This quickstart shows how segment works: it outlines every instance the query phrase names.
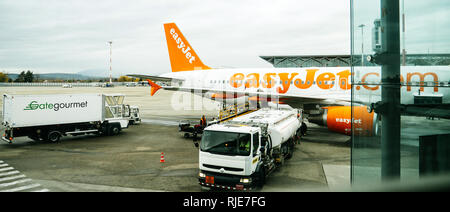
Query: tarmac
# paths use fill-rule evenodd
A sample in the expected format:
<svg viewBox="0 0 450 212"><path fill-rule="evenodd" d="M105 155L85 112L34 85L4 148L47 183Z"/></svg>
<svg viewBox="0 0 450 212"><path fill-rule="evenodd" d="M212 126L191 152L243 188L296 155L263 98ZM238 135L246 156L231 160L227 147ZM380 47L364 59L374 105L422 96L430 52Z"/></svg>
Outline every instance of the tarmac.
<svg viewBox="0 0 450 212"><path fill-rule="evenodd" d="M194 192L201 191L197 178L198 174L198 150L190 139L186 139L178 130L178 121L184 119L199 120L202 115L211 118L217 115L218 104L216 102L189 94L162 90L151 96L149 87L125 87L101 88L75 87L71 88L49 87L0 87L1 93L16 94L94 93L121 93L126 95L125 100L126 104L139 106L143 122L139 125L132 125L117 136L96 136L92 135L75 137L69 136L63 137L59 143L36 142L24 137L15 139L13 144L0 143L0 159L31 179L43 189L53 192L105 191L120 192L153 192L157 191ZM266 185L258 191L269 192L298 191L333 191L350 187L350 137L330 132L325 128L308 122L308 134L302 138L301 143L296 145L293 157L286 161L285 165L274 172L267 178ZM160 162L162 152L164 155L165 163Z"/></svg>

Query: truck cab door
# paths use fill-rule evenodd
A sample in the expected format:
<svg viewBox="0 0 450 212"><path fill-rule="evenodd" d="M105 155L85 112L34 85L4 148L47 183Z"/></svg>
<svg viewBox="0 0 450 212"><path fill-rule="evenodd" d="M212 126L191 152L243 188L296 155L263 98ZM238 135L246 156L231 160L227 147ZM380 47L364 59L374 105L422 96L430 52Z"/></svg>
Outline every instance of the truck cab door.
<svg viewBox="0 0 450 212"><path fill-rule="evenodd" d="M130 117L132 113L132 111L130 107L130 105L124 105L124 117Z"/></svg>
<svg viewBox="0 0 450 212"><path fill-rule="evenodd" d="M252 171L255 171L259 162L261 159L261 153L260 149L261 145L261 139L260 134L261 133L257 132L253 134L252 135L252 154L251 152L252 157L252 161L251 168L252 166Z"/></svg>

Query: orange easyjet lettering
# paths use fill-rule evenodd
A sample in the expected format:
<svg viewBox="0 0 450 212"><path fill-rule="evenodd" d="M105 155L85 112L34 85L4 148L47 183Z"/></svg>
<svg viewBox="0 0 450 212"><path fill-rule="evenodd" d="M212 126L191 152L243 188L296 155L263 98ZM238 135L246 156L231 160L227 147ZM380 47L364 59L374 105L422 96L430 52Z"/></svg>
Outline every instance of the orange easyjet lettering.
<svg viewBox="0 0 450 212"><path fill-rule="evenodd" d="M424 84L425 78L428 74L429 75L433 76L434 80L434 92L438 92L438 77L436 73L429 72L422 74L418 72L413 72L415 73L407 73L406 79L407 87L407 91L411 91L411 84L410 84L412 76L416 75L419 76L420 80L420 91L424 91Z"/></svg>
<svg viewBox="0 0 450 212"><path fill-rule="evenodd" d="M252 74L248 74L247 77L248 78L246 84L245 82L245 87L248 88L252 87L257 88L259 87L259 74L257 73L250 73ZM249 78L250 77L252 78Z"/></svg>
<svg viewBox="0 0 450 212"><path fill-rule="evenodd" d="M272 78L272 76L276 76L278 74L274 73L267 73L263 76L264 82L263 84L262 82L262 87L265 88L272 88L275 83L275 82Z"/></svg>
<svg viewBox="0 0 450 212"><path fill-rule="evenodd" d="M277 92L282 94L287 92L291 84L292 80L298 73L292 73L290 79L289 77L289 73L279 73L278 75L280 78L282 86L282 88L280 87L277 88Z"/></svg>
<svg viewBox="0 0 450 212"><path fill-rule="evenodd" d="M305 81L303 81L300 79L296 79L294 83L295 86L300 89L306 89L312 86L313 82L314 82L314 78L315 74L318 70L319 69L306 69L306 73L307 72Z"/></svg>
<svg viewBox="0 0 450 212"><path fill-rule="evenodd" d="M337 73L338 77L339 75L339 85L342 90L347 90L351 89L351 84L349 84L349 77L351 74L349 70L346 70L344 71Z"/></svg>
<svg viewBox="0 0 450 212"><path fill-rule="evenodd" d="M334 85L335 84L331 83L335 81L335 75L331 73L323 73L318 76L316 82L317 80L317 86L322 89L329 89L333 87Z"/></svg>
<svg viewBox="0 0 450 212"><path fill-rule="evenodd" d="M230 79L230 83L232 87L237 88L241 87L242 86L242 82L244 79L244 74L240 73L237 73L233 75Z"/></svg>
<svg viewBox="0 0 450 212"><path fill-rule="evenodd" d="M276 83L276 76L278 75L281 84L276 89L277 93L283 94L287 92L292 84L299 89L308 89L315 83L318 87L324 90L333 88L335 83L336 77L338 77L339 88L343 90L347 90L351 89L350 79L349 78L352 73L348 69L334 74L329 72L325 72L318 75L316 79L315 78L316 73L320 69L306 69L306 76L304 81L299 78L295 79L295 77L299 75L299 73L267 73L262 77L264 81L260 81L260 73L252 73L245 75L242 73L237 73L231 76L230 81L230 85L235 88L239 88L243 85L247 88L259 88L260 84L264 88L272 88ZM411 73L406 74L407 91L411 91L411 86L410 82L414 75L420 77L420 90L424 91L424 81L426 76L432 76L434 80L434 91L438 93L438 82L439 82L437 74L432 72L428 72L423 74L418 72ZM378 78L377 81L379 81L380 74L375 72L371 72L363 75L361 79L362 87L371 91L379 90L380 85L367 85L366 83L368 76L374 76ZM400 76L400 83L404 82L403 76ZM358 85L357 89L360 89Z"/></svg>
<svg viewBox="0 0 450 212"><path fill-rule="evenodd" d="M374 75L378 77L379 77L379 74L374 72L370 72L372 73L368 73L364 75L363 76L361 79L361 81L362 85L365 89L374 91L379 89L379 85L372 87L368 87L370 86L365 85L366 78L370 75Z"/></svg>

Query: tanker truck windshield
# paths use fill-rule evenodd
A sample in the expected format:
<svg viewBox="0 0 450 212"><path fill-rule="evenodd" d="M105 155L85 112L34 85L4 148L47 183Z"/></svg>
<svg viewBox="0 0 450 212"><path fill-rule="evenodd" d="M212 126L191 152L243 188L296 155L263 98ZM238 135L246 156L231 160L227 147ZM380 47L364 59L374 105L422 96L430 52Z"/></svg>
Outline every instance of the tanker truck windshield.
<svg viewBox="0 0 450 212"><path fill-rule="evenodd" d="M201 145L200 144L201 151L212 153L214 154L231 155L249 156L251 147L251 135L247 133L226 132L218 131L204 131L202 136Z"/></svg>

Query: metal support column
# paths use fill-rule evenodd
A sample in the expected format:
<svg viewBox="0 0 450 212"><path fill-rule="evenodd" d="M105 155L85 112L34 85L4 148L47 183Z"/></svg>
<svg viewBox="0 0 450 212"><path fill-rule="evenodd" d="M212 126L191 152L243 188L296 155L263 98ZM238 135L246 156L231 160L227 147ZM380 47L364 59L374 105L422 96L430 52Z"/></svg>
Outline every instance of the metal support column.
<svg viewBox="0 0 450 212"><path fill-rule="evenodd" d="M381 79L382 83L381 94L381 102L384 106L385 110L381 112L382 127L381 136L381 149L382 155L381 174L382 180L400 179L400 102L400 27L399 23L400 19L399 12L399 0L381 0L381 23L382 53L385 57L382 67Z"/></svg>

